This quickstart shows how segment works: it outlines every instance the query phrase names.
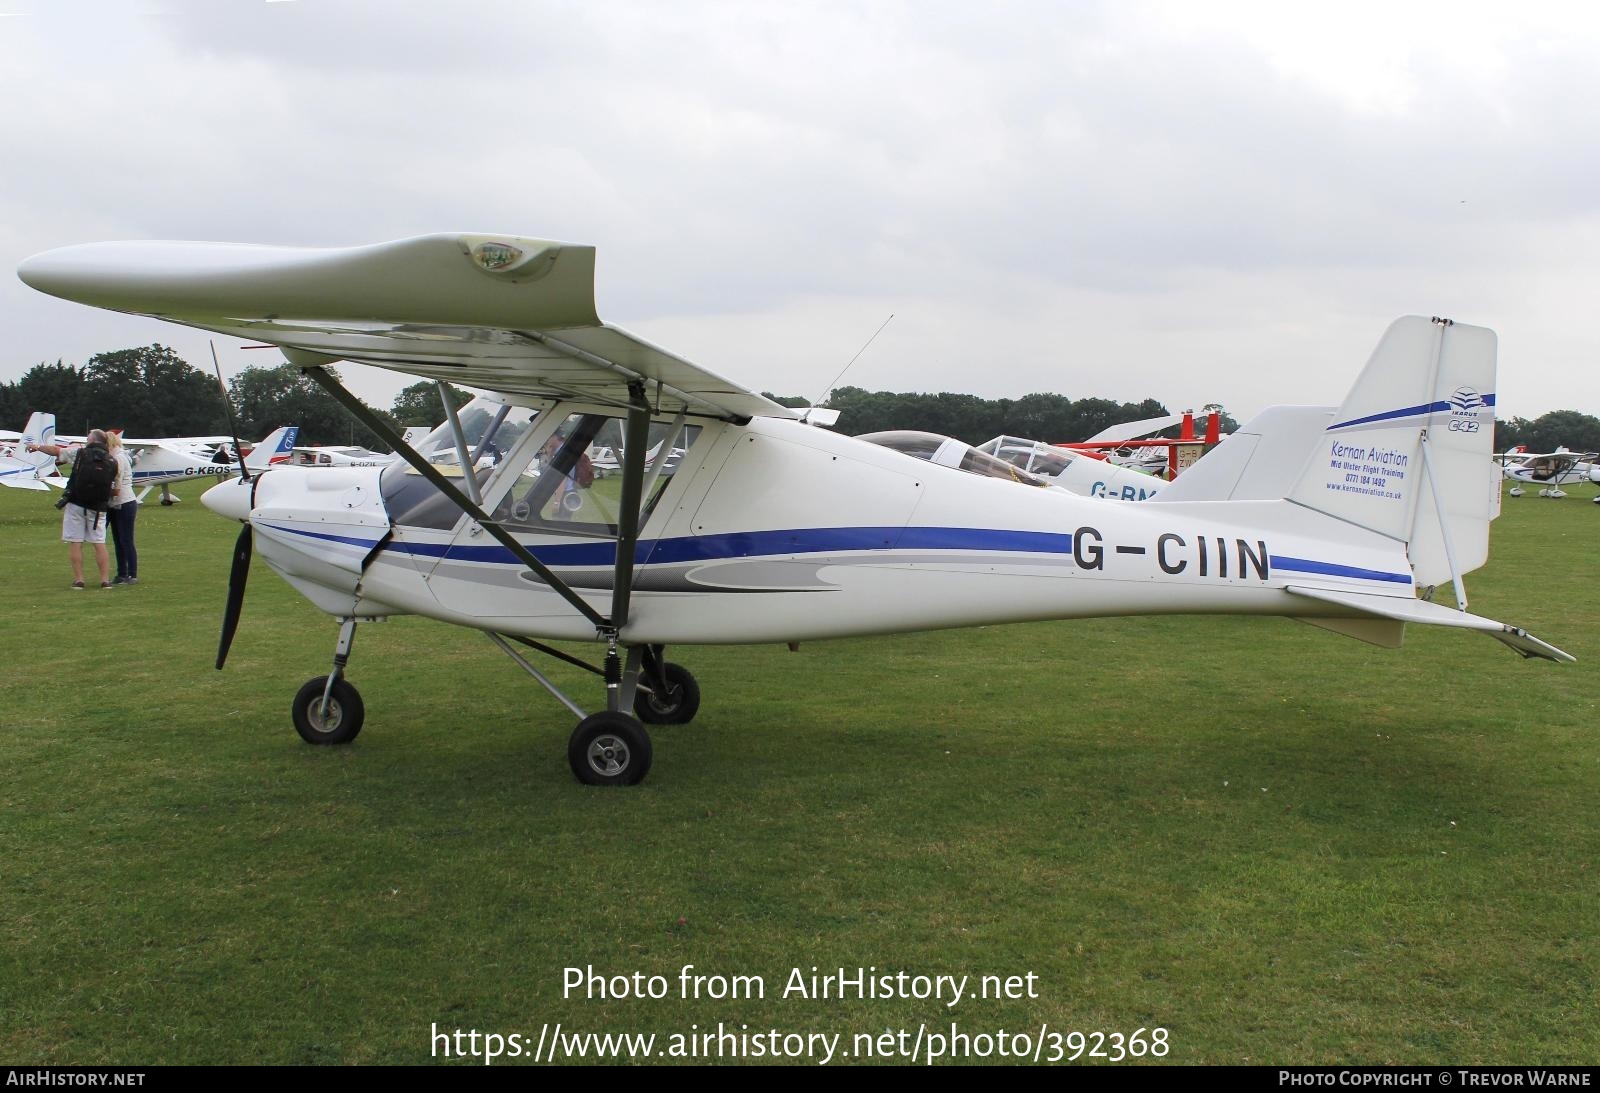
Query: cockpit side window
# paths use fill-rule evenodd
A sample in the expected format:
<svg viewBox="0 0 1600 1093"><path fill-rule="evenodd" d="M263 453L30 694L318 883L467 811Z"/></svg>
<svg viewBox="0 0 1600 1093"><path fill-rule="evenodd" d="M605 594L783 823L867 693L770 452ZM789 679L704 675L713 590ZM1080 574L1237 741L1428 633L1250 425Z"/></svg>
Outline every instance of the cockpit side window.
<svg viewBox="0 0 1600 1093"><path fill-rule="evenodd" d="M539 411L530 408L511 406L486 399L475 399L458 412L475 480L480 488L487 482L504 454L511 450L537 419ZM382 495L391 519L398 525L443 530L452 529L462 515L456 504L401 458L384 469L381 478ZM414 446L444 477L458 479L464 477L452 430L447 421Z"/></svg>
<svg viewBox="0 0 1600 1093"><path fill-rule="evenodd" d="M623 418L600 414L573 414L549 437L531 463L499 499L492 516L510 530L616 537L621 494L621 459L625 459ZM676 432L669 423L652 423L648 434L645 473L649 492L640 520L646 520L702 429L692 425Z"/></svg>
<svg viewBox="0 0 1600 1093"><path fill-rule="evenodd" d="M959 469L977 475L1005 480L1031 486L1044 487L1048 485L1046 481L1016 467L1005 460L953 439L935 434L910 431L889 431L863 435L858 438L930 462Z"/></svg>

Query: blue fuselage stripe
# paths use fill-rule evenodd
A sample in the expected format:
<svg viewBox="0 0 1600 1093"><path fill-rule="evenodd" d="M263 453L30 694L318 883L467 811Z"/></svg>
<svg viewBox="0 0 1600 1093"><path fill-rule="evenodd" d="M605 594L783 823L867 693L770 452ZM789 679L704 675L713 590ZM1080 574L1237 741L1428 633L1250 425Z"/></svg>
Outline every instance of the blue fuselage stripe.
<svg viewBox="0 0 1600 1093"><path fill-rule="evenodd" d="M738 533L641 541L636 549L636 564L666 564L802 554L912 550L1071 555L1073 547L1071 534L968 528L913 527L861 527ZM609 567L615 563L615 544L609 540L576 543L528 545L530 552L544 564L557 567ZM472 545L391 541L388 551L454 561L516 564L515 555L498 544ZM1271 570L1410 584L1410 575L1273 554L1268 562ZM352 547L365 551L372 549L378 540L265 524L275 530Z"/></svg>
<svg viewBox="0 0 1600 1093"><path fill-rule="evenodd" d="M1412 583L1411 574L1387 572L1306 559L1275 555L1270 557L1270 568L1275 571L1297 572L1396 583Z"/></svg>

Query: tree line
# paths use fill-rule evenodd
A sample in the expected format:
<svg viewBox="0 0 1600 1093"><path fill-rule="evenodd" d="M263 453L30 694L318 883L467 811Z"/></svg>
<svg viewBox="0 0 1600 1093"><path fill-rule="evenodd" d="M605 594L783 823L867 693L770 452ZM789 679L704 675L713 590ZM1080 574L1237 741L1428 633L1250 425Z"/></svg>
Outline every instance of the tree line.
<svg viewBox="0 0 1600 1093"><path fill-rule="evenodd" d="M55 412L60 432L79 435L95 427L120 427L132 437L221 435L229 432L228 414L215 378L185 362L171 349L160 344L97 354L80 367L62 362L37 364L16 381L0 383L0 428L21 428L30 412ZM1003 433L1051 442L1083 439L1119 422L1165 415L1168 410L1154 398L1135 403L1038 392L1015 399L986 399L968 394L870 391L855 386L834 390L827 404L841 414L836 430L851 435L895 429L933 432L976 444ZM302 445L355 444L384 451L387 447L292 364L244 369L227 383L242 440L259 440L280 425L299 424ZM1523 443L1531 451L1546 452L1562 446L1581 451L1600 451L1600 418L1567 409L1528 419L1518 417L1496 422L1495 451ZM393 427L437 425L443 418L435 382L421 381L403 389L388 409L373 410ZM768 395L786 406L804 406L806 398ZM451 398L459 407L472 396L451 386ZM1238 424L1224 412L1222 430L1231 432Z"/></svg>
<svg viewBox="0 0 1600 1093"><path fill-rule="evenodd" d="M159 344L98 354L80 367L61 362L37 364L17 380L0 384L0 428L20 429L32 411L54 412L59 432L76 436L98 427L121 428L129 436L144 438L229 434L228 410L215 377L193 367L168 347ZM387 451L376 435L352 418L296 366L286 363L274 367L247 367L226 384L242 441L259 440L281 425L299 425L301 445L357 445ZM437 425L443 417L435 382L421 381L402 390L389 409L373 408L375 414L395 428ZM452 386L451 397L458 407L470 399L470 394Z"/></svg>
<svg viewBox="0 0 1600 1093"><path fill-rule="evenodd" d="M1154 398L1135 403L1096 398L1073 399L1056 393L1034 393L1016 399L986 399L970 394L873 391L848 386L835 389L826 403L841 414L835 430L852 436L888 430L913 430L954 437L970 444L980 444L1001 434L1051 442L1082 440L1118 423L1166 415L1169 411ZM805 406L806 399L769 395L787 406ZM1223 428L1228 431L1238 426L1224 415Z"/></svg>

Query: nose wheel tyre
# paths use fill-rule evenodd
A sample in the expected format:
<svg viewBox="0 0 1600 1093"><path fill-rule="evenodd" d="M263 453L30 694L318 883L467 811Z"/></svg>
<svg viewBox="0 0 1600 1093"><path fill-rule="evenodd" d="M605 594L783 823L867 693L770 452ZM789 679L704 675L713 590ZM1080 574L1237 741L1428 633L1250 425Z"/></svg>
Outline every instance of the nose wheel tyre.
<svg viewBox="0 0 1600 1093"><path fill-rule="evenodd" d="M579 723L570 737L568 752L569 764L576 778L582 783L592 785L635 785L643 780L652 765L653 752L649 735L639 721L625 714L606 711L591 715Z"/></svg>
<svg viewBox="0 0 1600 1093"><path fill-rule="evenodd" d="M700 703L700 690L694 676L679 664L668 662L662 666L666 682L666 693L645 690L646 681L642 674L635 700L635 713L645 724L688 724L696 714Z"/></svg>
<svg viewBox="0 0 1600 1093"><path fill-rule="evenodd" d="M336 680L324 708L323 698L328 676L320 676L308 681L295 696L292 713L295 728L306 742L317 745L347 744L358 735L364 720L364 706L358 691L343 678Z"/></svg>

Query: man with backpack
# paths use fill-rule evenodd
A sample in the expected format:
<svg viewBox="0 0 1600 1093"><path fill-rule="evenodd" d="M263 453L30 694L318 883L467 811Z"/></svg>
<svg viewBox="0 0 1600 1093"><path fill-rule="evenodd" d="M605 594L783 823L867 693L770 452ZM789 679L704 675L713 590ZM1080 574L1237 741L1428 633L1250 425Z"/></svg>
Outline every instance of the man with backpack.
<svg viewBox="0 0 1600 1093"><path fill-rule="evenodd" d="M73 590L84 589L83 543L93 544L102 589L110 589L108 552L105 543L107 512L117 468L108 448L106 432L96 429L90 431L84 444L74 449L52 444L28 444L28 451L42 451L61 459L65 451L71 453L73 465L60 505L64 508L62 537L69 547L69 559L73 573Z"/></svg>

